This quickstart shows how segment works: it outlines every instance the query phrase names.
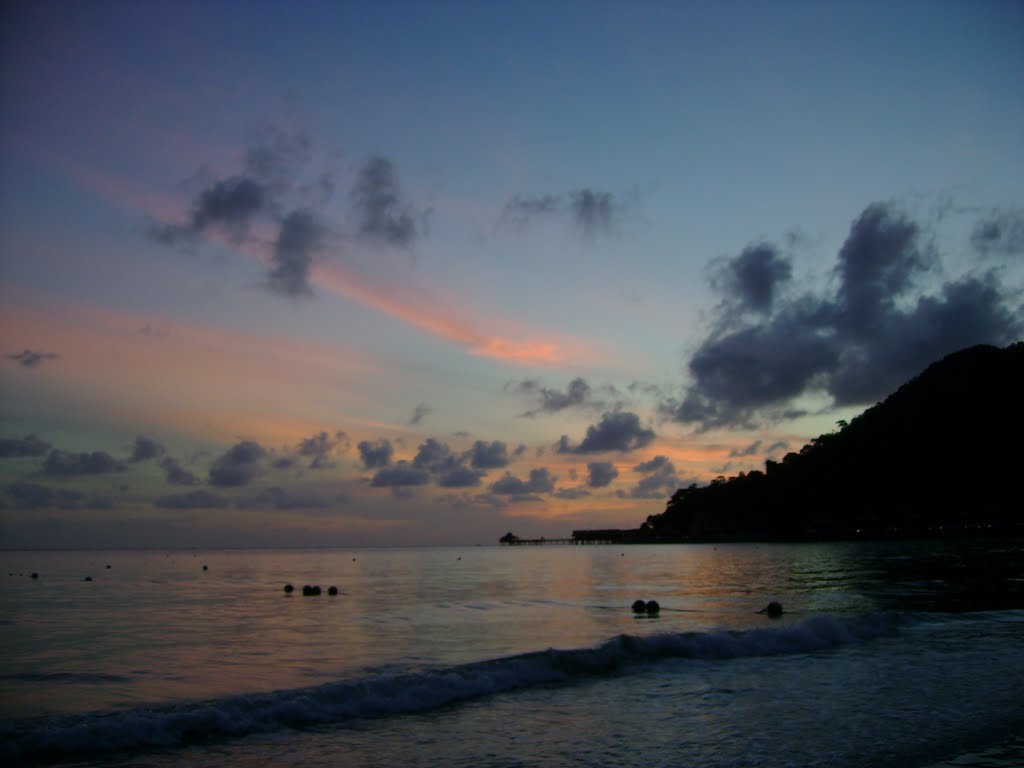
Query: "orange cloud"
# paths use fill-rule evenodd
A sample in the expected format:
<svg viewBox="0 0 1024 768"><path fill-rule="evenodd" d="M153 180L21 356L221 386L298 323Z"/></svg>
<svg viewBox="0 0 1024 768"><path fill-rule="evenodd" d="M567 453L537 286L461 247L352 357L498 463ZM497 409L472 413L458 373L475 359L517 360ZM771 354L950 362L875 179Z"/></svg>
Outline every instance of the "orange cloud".
<svg viewBox="0 0 1024 768"><path fill-rule="evenodd" d="M451 308L453 302L432 299L422 285L403 287L394 282L383 285L334 263L321 263L314 268L312 276L315 284L336 294L359 302L425 332L463 346L471 355L534 366L551 366L591 362L599 358L592 344L584 340L560 338L549 333L530 338L513 338L484 333L480 328L512 325L500 317L467 317Z"/></svg>

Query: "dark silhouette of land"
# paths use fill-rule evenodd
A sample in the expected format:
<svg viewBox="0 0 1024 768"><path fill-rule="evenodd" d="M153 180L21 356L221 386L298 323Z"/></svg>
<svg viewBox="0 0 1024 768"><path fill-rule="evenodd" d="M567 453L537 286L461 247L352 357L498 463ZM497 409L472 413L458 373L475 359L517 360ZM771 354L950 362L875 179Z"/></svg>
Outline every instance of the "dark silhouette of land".
<svg viewBox="0 0 1024 768"><path fill-rule="evenodd" d="M1024 449L1024 341L1007 347L975 346L947 356L848 423L837 422L837 431L822 435L778 462L767 460L764 471L755 470L709 484L679 489L670 499L664 512L650 517L639 529L619 531L620 542L695 541L745 541L1024 536ZM573 535L585 537L589 531L576 531Z"/></svg>

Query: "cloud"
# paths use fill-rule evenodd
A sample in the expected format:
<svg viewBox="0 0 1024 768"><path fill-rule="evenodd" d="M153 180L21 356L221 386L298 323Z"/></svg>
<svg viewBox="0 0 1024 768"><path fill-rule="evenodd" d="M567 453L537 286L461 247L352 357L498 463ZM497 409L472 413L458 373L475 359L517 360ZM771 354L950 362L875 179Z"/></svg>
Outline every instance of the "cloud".
<svg viewBox="0 0 1024 768"><path fill-rule="evenodd" d="M575 448L571 447L566 436L562 437L557 446L558 453L572 453L581 454L614 451L626 452L642 448L654 440L656 436L653 430L641 426L639 418L634 412L617 411L604 414L598 424L588 427L585 437Z"/></svg>
<svg viewBox="0 0 1024 768"><path fill-rule="evenodd" d="M413 460L413 466L420 469L424 469L430 472L437 472L449 469L458 463L449 446L431 437L426 440L419 446L418 451Z"/></svg>
<svg viewBox="0 0 1024 768"><path fill-rule="evenodd" d="M409 421L409 425L417 425L428 415L433 412L433 409L425 403L420 403L415 406L412 416Z"/></svg>
<svg viewBox="0 0 1024 768"><path fill-rule="evenodd" d="M135 439L132 455L128 461L135 463L160 457L165 453L165 449L163 445L151 438L139 434Z"/></svg>
<svg viewBox="0 0 1024 768"><path fill-rule="evenodd" d="M301 440L296 448L296 452L301 456L312 458L308 466L312 469L321 469L333 467L330 457L338 447L344 444L347 445L347 434L339 429L333 436L324 431ZM274 464L275 468L286 468L291 466L291 462L287 458L275 460Z"/></svg>
<svg viewBox="0 0 1024 768"><path fill-rule="evenodd" d="M763 440L758 439L746 447L739 449L732 449L729 453L729 458L734 458L747 457L755 455L758 453L763 443Z"/></svg>
<svg viewBox="0 0 1024 768"><path fill-rule="evenodd" d="M472 468L465 465L459 464L440 474L438 478L438 485L447 488L458 488L478 486L486 473Z"/></svg>
<svg viewBox="0 0 1024 768"><path fill-rule="evenodd" d="M589 384L581 377L577 377L570 382L564 392L555 389L542 386L538 381L529 379L519 382L516 386L517 391L539 397L539 403L537 407L521 415L531 417L544 413L554 413L575 406L583 405L591 396L592 390Z"/></svg>
<svg viewBox="0 0 1024 768"><path fill-rule="evenodd" d="M583 188L563 194L546 194L535 196L515 196L505 204L501 217L523 227L532 219L544 216L561 215L568 216L587 242L592 241L600 234L613 233L615 222L626 207L610 193L587 188Z"/></svg>
<svg viewBox="0 0 1024 768"><path fill-rule="evenodd" d="M671 461L664 455L658 455L648 461L641 463L633 467L634 472L645 475L636 485L626 492L621 491L616 494L622 498L662 498L671 496L683 483L677 475L675 468Z"/></svg>
<svg viewBox="0 0 1024 768"><path fill-rule="evenodd" d="M170 495L157 498L153 503L156 507L168 509L215 509L226 508L229 504L229 500L224 496L205 490L197 490L182 494Z"/></svg>
<svg viewBox="0 0 1024 768"><path fill-rule="evenodd" d="M711 285L726 297L726 301L740 312L751 311L764 314L770 312L778 292L791 277L792 268L790 262L778 252L777 248L771 243L760 243L746 247L735 259L712 262Z"/></svg>
<svg viewBox="0 0 1024 768"><path fill-rule="evenodd" d="M363 464L366 469L372 469L389 466L393 453L393 448L389 440L383 438L373 443L366 441L361 441L357 446Z"/></svg>
<svg viewBox="0 0 1024 768"><path fill-rule="evenodd" d="M1018 255L1024 253L1024 209L1007 209L990 212L987 217L977 222L970 235L971 245L979 252L985 255L997 254Z"/></svg>
<svg viewBox="0 0 1024 768"><path fill-rule="evenodd" d="M372 487L385 487L396 488L426 485L430 482L430 473L425 469L417 467L406 461L400 461L394 464L380 469L371 480Z"/></svg>
<svg viewBox="0 0 1024 768"><path fill-rule="evenodd" d="M209 471L209 480L212 485L219 486L238 486L247 485L262 471L261 460L266 456L266 452L257 442L245 440L238 443L215 460Z"/></svg>
<svg viewBox="0 0 1024 768"><path fill-rule="evenodd" d="M108 453L101 451L74 453L54 449L47 455L42 468L43 474L61 476L93 475L120 472L126 469L125 464L115 459Z"/></svg>
<svg viewBox="0 0 1024 768"><path fill-rule="evenodd" d="M608 486L618 475L618 471L611 462L590 462L587 464L588 470L587 486L595 488Z"/></svg>
<svg viewBox="0 0 1024 768"><path fill-rule="evenodd" d="M363 165L351 190L351 202L358 219L358 231L360 235L379 238L392 245L407 246L417 238L418 234L411 207L402 200L396 172L392 161L382 156L371 156Z"/></svg>
<svg viewBox="0 0 1024 768"><path fill-rule="evenodd" d="M316 495L294 495L279 486L273 486L264 489L254 495L238 499L233 506L243 509L275 509L284 510L307 509L320 509L328 506L328 502Z"/></svg>
<svg viewBox="0 0 1024 768"><path fill-rule="evenodd" d="M552 476L547 468L535 468L530 471L529 479L525 481L507 472L503 477L493 483L490 487L490 492L505 496L523 496L554 491L556 477Z"/></svg>
<svg viewBox="0 0 1024 768"><path fill-rule="evenodd" d="M165 482L178 485L195 485L199 483L199 479L191 472L183 468L176 459L170 457L166 457L160 461L160 466L165 472Z"/></svg>
<svg viewBox="0 0 1024 768"><path fill-rule="evenodd" d="M928 294L918 284L942 278L942 267L928 233L889 203L872 203L853 222L835 261L835 293L807 293L781 300L774 290L790 263L764 243L746 250L711 279L717 289L740 281L735 266L754 263L749 254L760 252L761 273L754 270L739 304L727 300L718 308L718 321L688 359L691 383L681 401L664 401L659 409L677 421L696 425L700 431L720 427L750 427L794 415L793 400L808 392L828 395L834 405L863 405L879 400L934 361L961 348L982 343L1005 345L1019 338L1023 328L1019 306L1014 306L1014 290L1002 284L995 270L949 280ZM741 316L736 308L760 308L755 322Z"/></svg>
<svg viewBox="0 0 1024 768"><path fill-rule="evenodd" d="M77 491L65 489L57 489L33 483L23 482L16 482L6 486L6 490L13 500L17 508L30 509L48 508L52 507L68 509L80 507L86 498L83 493Z"/></svg>
<svg viewBox="0 0 1024 768"><path fill-rule="evenodd" d="M511 220L520 225L524 225L533 217L557 213L563 208L563 202L560 196L549 194L536 197L530 197L514 196L504 207L502 216Z"/></svg>
<svg viewBox="0 0 1024 768"><path fill-rule="evenodd" d="M475 469L489 469L505 467L510 463L506 442L498 441L487 442L478 440L473 445L468 454L470 462Z"/></svg>
<svg viewBox="0 0 1024 768"><path fill-rule="evenodd" d="M258 215L269 210L271 203L270 190L262 183L246 176L236 175L214 181L200 191L194 201L188 221L184 223L152 224L148 233L153 240L164 245L175 246L192 242L199 235L209 230L220 232L237 246L246 239L251 222Z"/></svg>
<svg viewBox="0 0 1024 768"><path fill-rule="evenodd" d="M287 214L281 223L271 259L272 267L267 277L267 284L272 292L291 297L310 296L314 294L309 278L314 253L322 247L326 230L313 211L306 209L296 209Z"/></svg>
<svg viewBox="0 0 1024 768"><path fill-rule="evenodd" d="M587 188L570 192L570 209L575 222L586 239L592 240L599 234L607 234L612 231L614 218L617 214L619 207L610 193L597 191Z"/></svg>
<svg viewBox="0 0 1024 768"><path fill-rule="evenodd" d="M59 354L35 350L25 349L21 352L7 355L7 358L17 362L20 366L28 368L34 368L39 366L43 361L59 359Z"/></svg>
<svg viewBox="0 0 1024 768"><path fill-rule="evenodd" d="M40 439L34 433L21 438L0 438L0 458L31 457L43 456L50 449L50 444Z"/></svg>

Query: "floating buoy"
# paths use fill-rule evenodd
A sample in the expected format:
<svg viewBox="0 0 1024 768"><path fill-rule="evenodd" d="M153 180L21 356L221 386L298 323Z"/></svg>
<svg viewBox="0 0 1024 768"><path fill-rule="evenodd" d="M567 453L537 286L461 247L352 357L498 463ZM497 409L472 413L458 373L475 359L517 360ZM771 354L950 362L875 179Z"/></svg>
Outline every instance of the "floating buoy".
<svg viewBox="0 0 1024 768"><path fill-rule="evenodd" d="M113 567L109 564L108 564L104 567L107 569L111 569Z"/></svg>
<svg viewBox="0 0 1024 768"><path fill-rule="evenodd" d="M336 596L338 593L338 588L335 586L331 586L328 590L328 594L332 596Z"/></svg>
<svg viewBox="0 0 1024 768"><path fill-rule="evenodd" d="M90 576L85 576L87 577L84 577L83 581L88 582L94 581L92 580L94 579Z"/></svg>
<svg viewBox="0 0 1024 768"><path fill-rule="evenodd" d="M37 579L39 578L39 574L37 572L33 572L30 576L31 579Z"/></svg>
<svg viewBox="0 0 1024 768"><path fill-rule="evenodd" d="M765 614L770 618L777 618L784 614L782 604L776 601L772 601L765 607L756 613Z"/></svg>
<svg viewBox="0 0 1024 768"><path fill-rule="evenodd" d="M647 609L645 601L637 599L632 605L632 611L638 614L645 613Z"/></svg>
<svg viewBox="0 0 1024 768"><path fill-rule="evenodd" d="M649 600L646 604L646 611L649 615L654 614L658 614L660 611L660 607L659 603L655 600Z"/></svg>
<svg viewBox="0 0 1024 768"><path fill-rule="evenodd" d="M288 594L292 593L294 590L294 586L289 583L284 586L284 592Z"/></svg>
<svg viewBox="0 0 1024 768"><path fill-rule="evenodd" d="M321 594L321 587L318 585L304 585L301 593L305 596L317 596Z"/></svg>

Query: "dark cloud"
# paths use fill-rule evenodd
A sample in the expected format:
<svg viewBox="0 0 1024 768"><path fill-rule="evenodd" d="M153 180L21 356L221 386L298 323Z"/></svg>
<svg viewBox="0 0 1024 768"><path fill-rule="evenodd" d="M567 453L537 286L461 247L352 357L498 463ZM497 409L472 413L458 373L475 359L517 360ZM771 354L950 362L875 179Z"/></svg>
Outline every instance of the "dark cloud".
<svg viewBox="0 0 1024 768"><path fill-rule="evenodd" d="M530 379L524 380L515 385L515 389L519 392L540 398L537 407L521 415L531 417L544 413L554 413L575 406L579 406L588 402L592 392L591 386L581 377L577 377L570 382L564 392L551 388L542 386L538 381Z"/></svg>
<svg viewBox="0 0 1024 768"><path fill-rule="evenodd" d="M588 470L587 486L595 488L608 486L618 475L618 471L611 462L590 462L587 464Z"/></svg>
<svg viewBox="0 0 1024 768"><path fill-rule="evenodd" d="M437 482L441 487L450 488L454 488L473 487L479 485L485 473L479 470L470 467L463 464L459 464L454 466L447 470L440 473Z"/></svg>
<svg viewBox="0 0 1024 768"><path fill-rule="evenodd" d="M593 240L597 235L610 233L613 229L614 220L618 212L619 207L610 193L597 191L587 188L571 192L569 197L570 207L574 220L586 239Z"/></svg>
<svg viewBox="0 0 1024 768"><path fill-rule="evenodd" d="M43 361L59 359L59 354L35 350L25 349L21 352L7 355L7 358L13 360L23 367L30 368L38 367Z"/></svg>
<svg viewBox="0 0 1024 768"><path fill-rule="evenodd" d="M478 469L489 469L505 467L510 462L506 443L499 441L486 442L478 440L473 445L468 454L471 465Z"/></svg>
<svg viewBox="0 0 1024 768"><path fill-rule="evenodd" d="M298 455L310 458L309 468L314 469L332 468L333 464L330 460L331 455L342 445L347 445L348 438L345 432L338 430L332 435L324 431L301 440L296 448ZM272 465L276 468L288 468L294 463L285 457L276 460Z"/></svg>
<svg viewBox="0 0 1024 768"><path fill-rule="evenodd" d="M317 495L295 495L278 486L273 486L264 489L254 495L239 499L235 502L235 506L242 509L275 509L284 510L307 509L320 509L328 506L328 502Z"/></svg>
<svg viewBox="0 0 1024 768"><path fill-rule="evenodd" d="M152 438L142 435L138 435L135 440L132 455L128 461L134 463L157 458L165 454L165 447Z"/></svg>
<svg viewBox="0 0 1024 768"><path fill-rule="evenodd" d="M645 475L640 481L627 492L618 492L619 497L640 498L662 498L670 496L683 484L677 475L674 465L665 455L659 455L646 462L640 463L632 468L636 472Z"/></svg>
<svg viewBox="0 0 1024 768"><path fill-rule="evenodd" d="M266 452L257 442L245 440L238 443L215 460L209 471L209 480L212 485L219 486L239 486L246 485L254 479L262 470L261 460L266 456Z"/></svg>
<svg viewBox="0 0 1024 768"><path fill-rule="evenodd" d="M604 414L599 423L588 427L585 437L575 448L571 447L566 436L562 437L557 446L558 453L572 453L581 454L614 451L626 452L642 448L654 440L656 436L653 430L641 426L639 418L634 412L617 411Z"/></svg>
<svg viewBox="0 0 1024 768"><path fill-rule="evenodd" d="M168 509L215 509L226 508L229 504L229 500L224 496L205 490L197 490L182 494L170 495L157 498L153 503L156 507Z"/></svg>
<svg viewBox="0 0 1024 768"><path fill-rule="evenodd" d="M770 312L779 290L790 279L792 270L790 262L770 243L760 243L746 247L736 258L713 263L711 279L712 286L726 297L726 301L739 312L750 311L764 314Z"/></svg>
<svg viewBox="0 0 1024 768"><path fill-rule="evenodd" d="M165 457L160 461L160 466L165 472L165 479L167 483L178 485L195 485L199 483L199 479L191 472L183 468L176 459L169 457Z"/></svg>
<svg viewBox="0 0 1024 768"><path fill-rule="evenodd" d="M587 188L583 188L563 194L546 194L535 196L514 196L503 208L502 217L524 227L533 218L554 215L567 215L586 240L593 241L598 235L610 234L614 231L616 221L626 207L610 193Z"/></svg>
<svg viewBox="0 0 1024 768"><path fill-rule="evenodd" d="M55 449L50 451L45 460L42 469L45 474L59 476L91 475L112 473L124 471L126 467L124 463L117 460L108 453L101 451L74 453Z"/></svg>
<svg viewBox="0 0 1024 768"><path fill-rule="evenodd" d="M449 446L431 437L426 440L420 445L412 463L414 467L434 473L450 469L458 463Z"/></svg>
<svg viewBox="0 0 1024 768"><path fill-rule="evenodd" d="M21 438L0 438L0 458L29 457L36 457L44 455L51 448L50 444L40 439L34 433Z"/></svg>
<svg viewBox="0 0 1024 768"><path fill-rule="evenodd" d="M400 461L394 464L380 469L371 480L371 485L375 487L385 487L396 488L426 485L430 480L430 473L425 469L416 466L406 461Z"/></svg>
<svg viewBox="0 0 1024 768"><path fill-rule="evenodd" d="M765 309L757 323L737 322L736 307L726 302L710 335L700 343L687 364L692 381L681 402L666 401L660 409L676 420L697 425L700 430L722 427L749 427L800 413L791 402L804 393L826 393L836 405L863 405L879 400L934 361L958 349L980 343L1003 345L1016 341L1024 328L1013 290L1001 284L995 271L971 275L947 282L931 293L923 293L918 284L941 277L941 266L925 231L889 203L870 204L855 220L837 256L835 295L806 294L785 300L747 291L746 306L759 294ZM760 257L780 276L786 271L777 254ZM777 284L764 274L751 285Z"/></svg>
<svg viewBox="0 0 1024 768"><path fill-rule="evenodd" d="M390 442L386 439L381 439L373 443L366 441L361 441L357 446L363 464L366 469L373 469L389 466L393 453L393 448Z"/></svg>
<svg viewBox="0 0 1024 768"><path fill-rule="evenodd" d="M150 238L164 245L174 246L191 242L200 234L210 230L219 231L237 245L246 239L251 222L258 215L268 210L271 204L270 190L262 183L246 176L234 176L214 181L200 191L194 201L188 223L154 224L149 231Z"/></svg>
<svg viewBox="0 0 1024 768"><path fill-rule="evenodd" d="M322 247L326 231L313 211L306 209L297 209L287 214L282 221L272 256L272 267L267 278L267 284L272 292L291 297L313 296L313 289L309 282L309 276L313 261L313 254Z"/></svg>
<svg viewBox="0 0 1024 768"><path fill-rule="evenodd" d="M971 245L979 252L985 255L995 254L1014 255L1024 254L1024 209L1008 209L992 212L985 218L977 222L970 236Z"/></svg>
<svg viewBox="0 0 1024 768"><path fill-rule="evenodd" d="M732 449L729 453L729 457L734 458L747 457L755 455L759 452L763 442L762 440L758 439L746 447L739 449Z"/></svg>
<svg viewBox="0 0 1024 768"><path fill-rule="evenodd" d="M387 158L380 156L372 156L363 165L351 190L351 201L358 218L358 230L360 235L379 238L393 245L406 246L412 243L418 235L411 207L402 200L396 172L393 163Z"/></svg>
<svg viewBox="0 0 1024 768"><path fill-rule="evenodd" d="M493 483L489 488L492 493L508 496L523 496L554 491L556 477L552 476L547 468L535 468L530 471L529 479L525 481L507 472L503 477Z"/></svg>
<svg viewBox="0 0 1024 768"><path fill-rule="evenodd" d="M410 418L409 425L417 425L428 415L433 412L433 409L425 403L420 403L415 406L412 417Z"/></svg>
<svg viewBox="0 0 1024 768"><path fill-rule="evenodd" d="M23 482L18 482L7 485L6 490L13 500L15 507L26 509L57 508L71 509L80 507L85 501L84 494L73 490L54 488L33 483Z"/></svg>

